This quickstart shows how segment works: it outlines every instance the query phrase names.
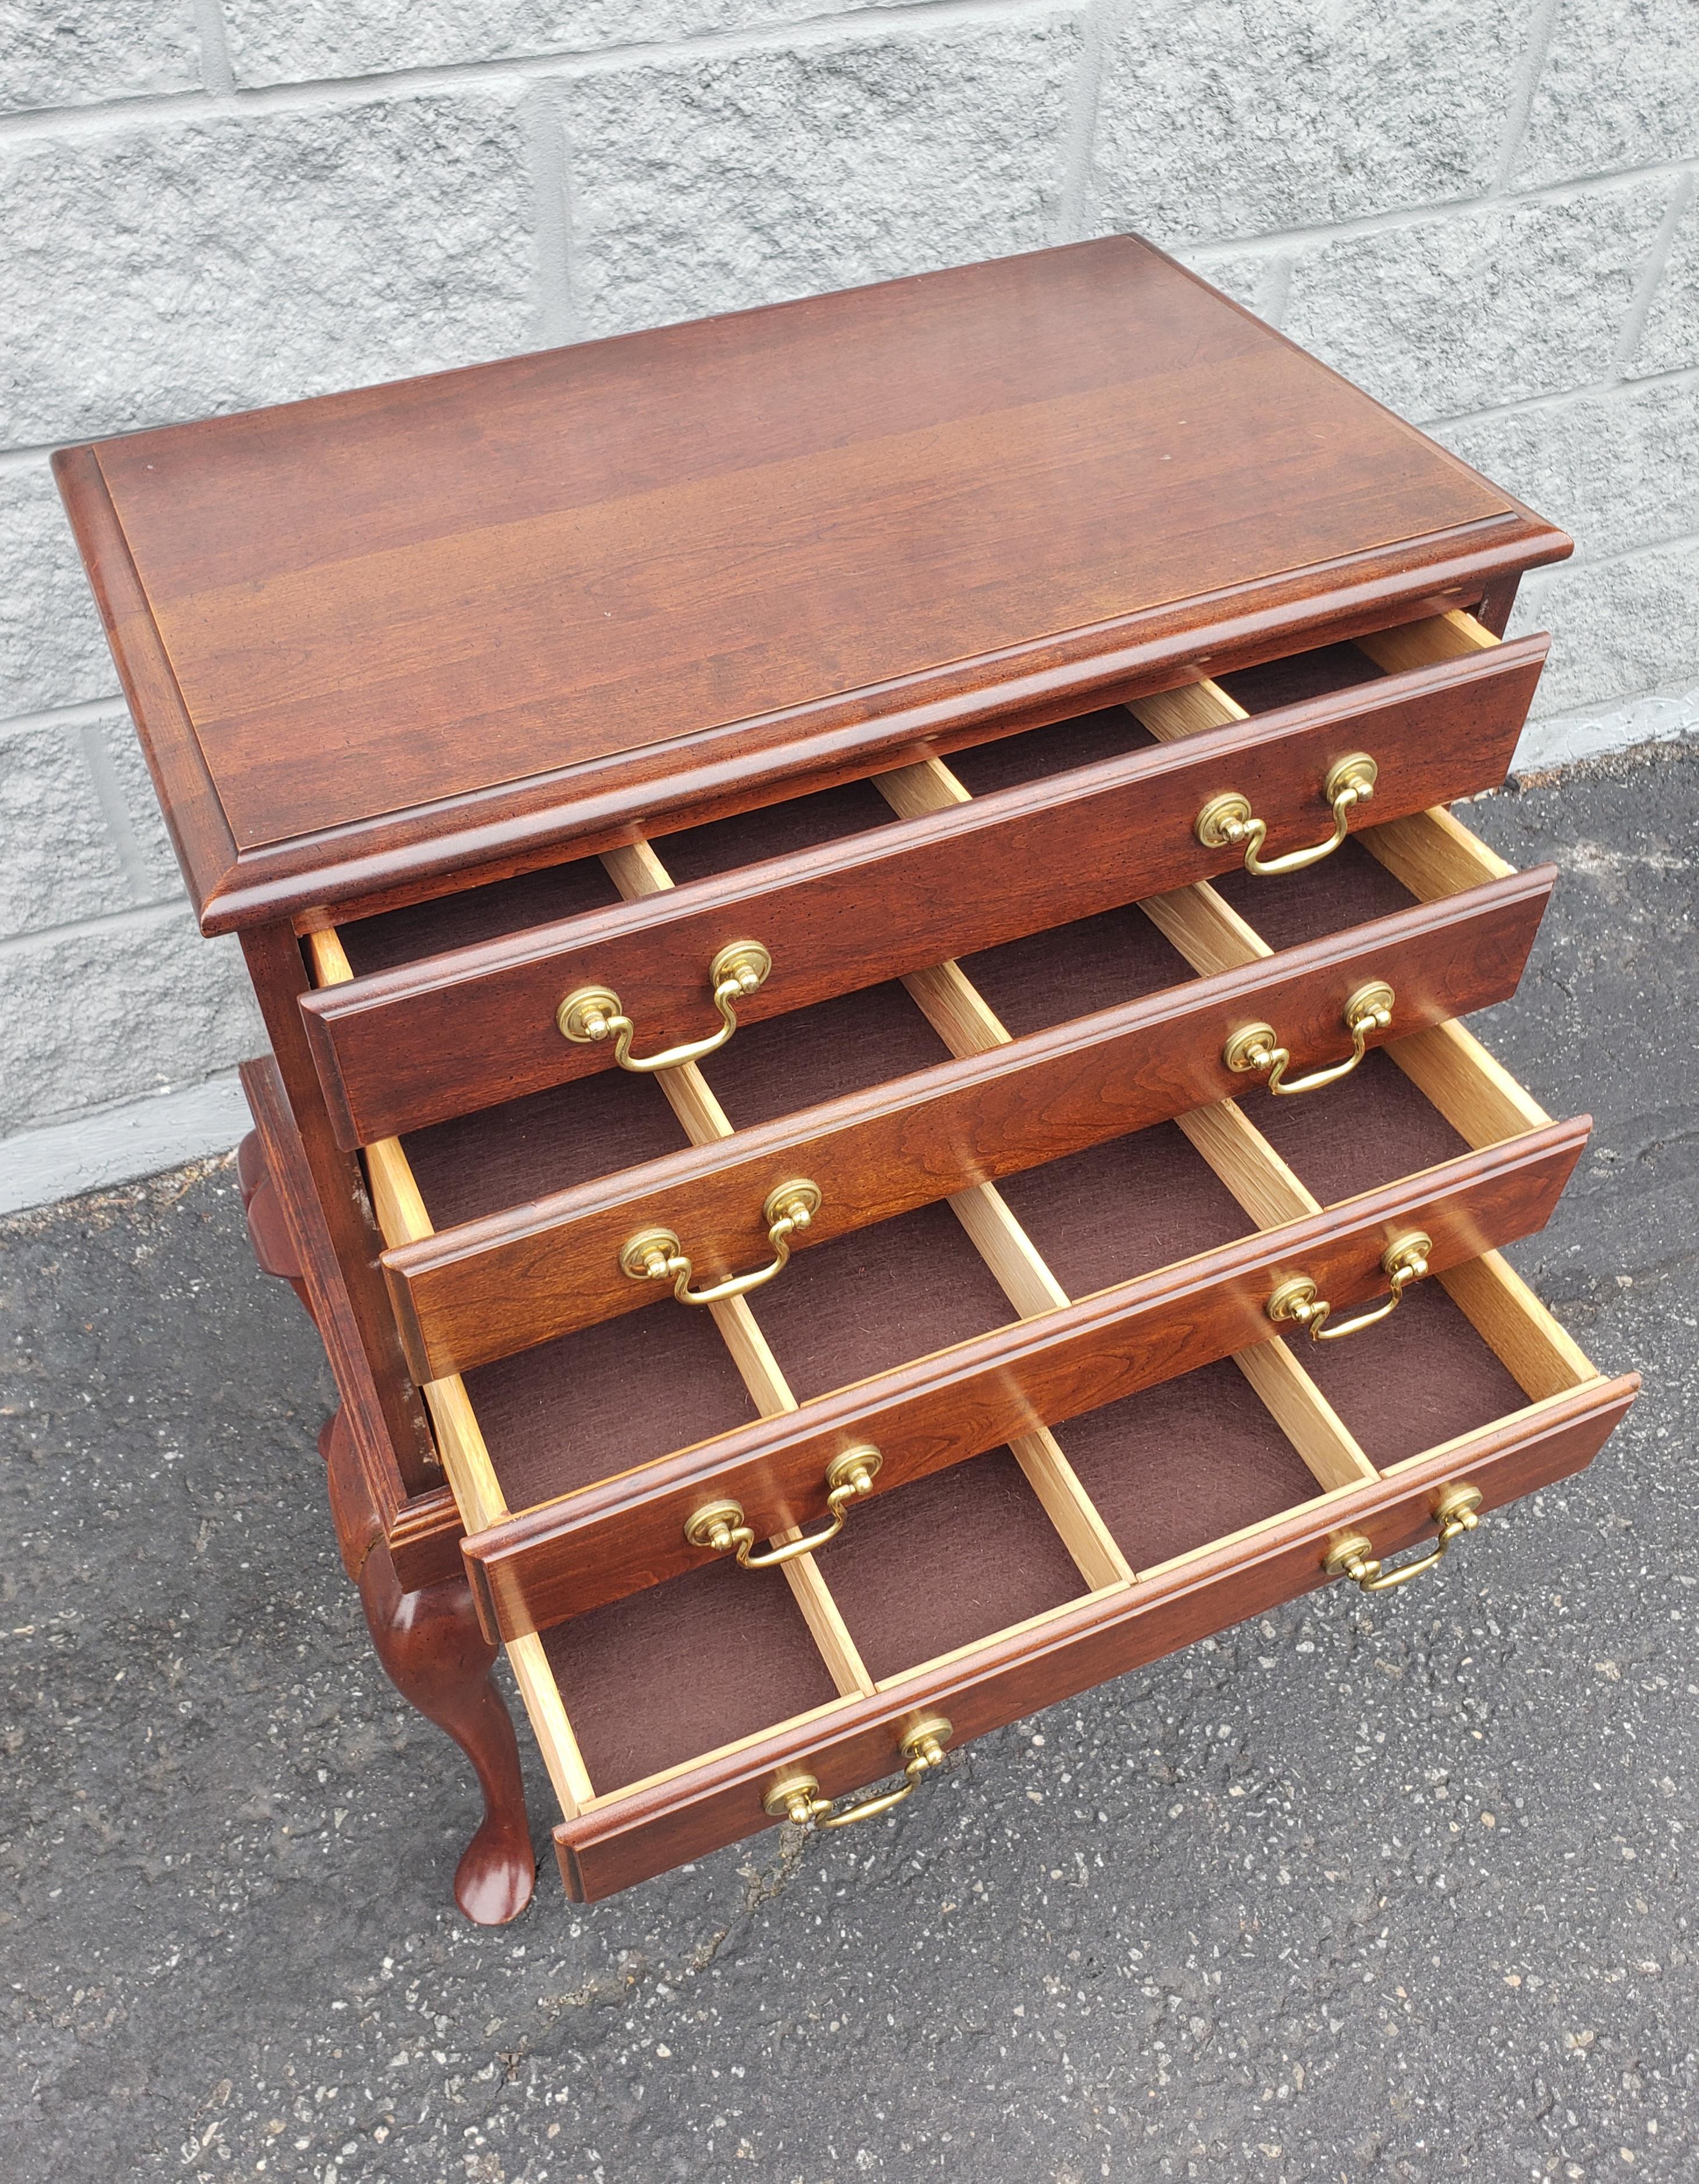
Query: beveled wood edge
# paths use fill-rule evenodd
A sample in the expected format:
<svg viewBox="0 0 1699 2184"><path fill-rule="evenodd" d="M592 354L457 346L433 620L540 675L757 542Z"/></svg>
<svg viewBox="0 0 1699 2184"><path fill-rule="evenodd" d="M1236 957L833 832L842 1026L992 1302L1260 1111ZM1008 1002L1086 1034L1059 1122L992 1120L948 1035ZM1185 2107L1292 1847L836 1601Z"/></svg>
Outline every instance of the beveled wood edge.
<svg viewBox="0 0 1699 2184"><path fill-rule="evenodd" d="M1232 1576L1248 1616L1262 1611L1261 1576L1340 1529L1373 1526L1376 1546L1384 1554L1399 1551L1433 1532L1434 1518L1422 1500L1449 1479L1582 1425L1597 1425L1597 1441L1570 1471L1585 1467L1635 1399L1641 1376L1634 1373L1607 1380L1599 1376L1563 1396L1532 1405L1389 1469L1373 1483L1327 1495L1163 1564L1130 1586L1089 1596L881 1685L874 1698L818 1709L628 1786L598 1794L583 1813L557 1824L553 1834L569 1894L585 1901L577 1868L577 1853L623 1828L661 1817L685 1803L758 1781L788 1761L806 1756L830 1795L861 1787L866 1776L845 1773L859 1761L855 1741L880 1732L925 1709L949 1706L971 1687L991 1685L1017 1669L1030 1670L1078 1641ZM1090 1675L1083 1681L1065 1680L1016 1713L993 1709L1001 1719L1061 1701L1100 1680ZM837 1747L830 1755L816 1751L822 1730L829 1730ZM1319 1556L1308 1590L1329 1583ZM1485 1507L1501 1507L1513 1496L1494 1497L1490 1474Z"/></svg>
<svg viewBox="0 0 1699 2184"><path fill-rule="evenodd" d="M52 466L175 855L198 910L240 862L236 844L117 515L95 447L84 444L59 450L52 459Z"/></svg>
<svg viewBox="0 0 1699 2184"><path fill-rule="evenodd" d="M1454 529L1089 627L795 710L695 732L627 754L233 855L227 867L189 875L203 932L213 935L280 916L307 920L362 898L386 906L573 857L600 853L676 827L699 823L1047 723L1193 679L1202 665L1216 674L1473 604L1493 579L1565 557L1572 542L1537 519L1509 510ZM761 755L752 746L793 722L817 724ZM1326 605L1317 605L1316 577L1337 580Z"/></svg>
<svg viewBox="0 0 1699 2184"><path fill-rule="evenodd" d="M480 1613L493 1633L503 1628L489 1568L606 1520L662 1508L716 1480L813 1445L866 1436L867 1422L892 1403L914 1404L974 1376L1006 1375L1018 1385L1024 1360L1124 1323L1141 1312L1178 1306L1189 1295L1218 1290L1281 1264L1298 1265L1415 1219L1429 1201L1475 1193L1561 1161L1566 1178L1590 1134L1590 1117L1583 1116L1429 1168L1346 1199L1282 1228L1262 1230L1091 1294L1039 1318L1011 1323L812 1399L794 1414L741 1425L618 1474L516 1511L486 1534L470 1535L462 1545ZM1351 1277L1327 1276L1329 1294L1339 1304L1360 1302L1385 1285L1374 1258ZM1436 1272L1479 1254L1435 1227L1431 1261Z"/></svg>

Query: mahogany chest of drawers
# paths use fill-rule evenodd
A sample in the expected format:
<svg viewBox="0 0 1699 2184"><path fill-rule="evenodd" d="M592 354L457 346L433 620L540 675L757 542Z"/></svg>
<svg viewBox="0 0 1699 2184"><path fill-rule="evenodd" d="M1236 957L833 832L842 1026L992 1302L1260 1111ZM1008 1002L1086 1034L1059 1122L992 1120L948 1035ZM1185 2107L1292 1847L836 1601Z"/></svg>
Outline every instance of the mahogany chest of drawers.
<svg viewBox="0 0 1699 2184"><path fill-rule="evenodd" d="M1385 1590L1427 1571L1486 1513L1591 1459L1635 1390L1598 1373L1498 1254L1548 1218L1589 1127L1547 1117L1457 1021L1514 991L1555 875L1512 872L1445 808L1504 779L1547 643L1501 638L1520 572L1570 550L1563 535L1143 242L1120 237L63 452L60 481L203 929L239 933L274 1052L244 1072L257 1126L241 1167L261 1263L293 1279L320 1328L342 1400L323 1440L339 1538L387 1671L476 1762L487 1810L456 1880L471 1916L510 1917L533 1883L512 1728L487 1671L504 1643L560 1804L555 1841L568 1891L596 1898L781 1819L827 1829L876 1820L972 1737L1329 1581Z"/></svg>

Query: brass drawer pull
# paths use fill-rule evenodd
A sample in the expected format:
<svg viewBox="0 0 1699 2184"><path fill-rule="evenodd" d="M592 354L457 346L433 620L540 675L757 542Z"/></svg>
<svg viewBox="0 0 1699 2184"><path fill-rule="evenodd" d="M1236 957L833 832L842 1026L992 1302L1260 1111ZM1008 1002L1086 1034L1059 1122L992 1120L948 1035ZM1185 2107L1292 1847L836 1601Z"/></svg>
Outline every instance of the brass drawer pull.
<svg viewBox="0 0 1699 2184"><path fill-rule="evenodd" d="M640 1231L627 1240L620 1254L621 1271L635 1280L671 1280L675 1298L687 1305L710 1305L746 1294L774 1278L788 1262L791 1236L806 1228L822 1202L819 1187L805 1178L779 1184L763 1202L762 1215L774 1255L771 1263L746 1273L732 1276L705 1290L692 1290L693 1262L674 1231L659 1227Z"/></svg>
<svg viewBox="0 0 1699 2184"><path fill-rule="evenodd" d="M1427 1275L1432 1240L1425 1233L1412 1231L1394 1240L1382 1256L1382 1268L1390 1279L1390 1295L1384 1302L1345 1322L1326 1325L1332 1306L1317 1295L1315 1282L1301 1274L1282 1282L1270 1296L1266 1309L1269 1318L1278 1323L1290 1322L1306 1330L1312 1340L1332 1341L1345 1338L1387 1318L1396 1307L1407 1289Z"/></svg>
<svg viewBox="0 0 1699 2184"><path fill-rule="evenodd" d="M1366 753L1353 753L1334 762L1325 777L1321 795L1332 810L1334 827L1330 837L1320 844L1264 861L1259 855L1267 836L1267 822L1254 816L1248 799L1236 792L1224 792L1209 799L1194 822L1195 837L1206 848L1244 848L1244 870L1256 877L1278 877L1313 866L1334 852L1345 840L1350 812L1370 800L1379 776L1376 761Z"/></svg>
<svg viewBox="0 0 1699 2184"><path fill-rule="evenodd" d="M728 944L714 956L708 973L712 1001L721 1019L720 1030L696 1042L682 1045L646 1058L634 1057L630 1051L636 1031L632 1019L622 1012L619 995L610 989L591 985L578 989L562 1000L556 1012L556 1025L564 1038L574 1043L600 1044L613 1036L616 1066L637 1074L667 1071L707 1056L726 1045L737 1028L736 1005L763 985L772 969L771 953L760 943L744 941Z"/></svg>
<svg viewBox="0 0 1699 2184"><path fill-rule="evenodd" d="M907 1799L927 1774L943 1766L954 1724L942 1714L923 1717L909 1730L902 1741L904 1782L900 1787L835 1810L833 1801L822 1797L817 1779L799 1767L786 1767L777 1771L763 1802L769 1817L824 1829L840 1828L877 1817Z"/></svg>
<svg viewBox="0 0 1699 2184"><path fill-rule="evenodd" d="M694 1512L684 1525L685 1535L691 1546L723 1555L734 1550L740 1568L758 1570L772 1569L825 1546L839 1534L855 1501L871 1492L872 1481L883 1462L879 1450L865 1442L842 1452L833 1459L826 1470L827 1504L830 1521L822 1530L780 1546L754 1552L755 1533L744 1521L742 1506L732 1499L710 1503Z"/></svg>
<svg viewBox="0 0 1699 2184"><path fill-rule="evenodd" d="M1369 1034L1390 1029L1395 994L1384 981L1372 981L1357 989L1348 999L1344 1012L1345 1024L1353 1040L1353 1051L1346 1060L1288 1083L1284 1077L1290 1061L1290 1050L1277 1043L1273 1026L1259 1021L1233 1033L1223 1050L1223 1061L1235 1073L1267 1072L1267 1089L1277 1096L1290 1096L1319 1089L1347 1076L1364 1059Z"/></svg>
<svg viewBox="0 0 1699 2184"><path fill-rule="evenodd" d="M1371 1540L1358 1531L1340 1535L1330 1543L1324 1566L1329 1575L1347 1577L1366 1593L1376 1593L1400 1588L1440 1563L1455 1542L1478 1526L1481 1491L1469 1485L1455 1485L1446 1489L1433 1507L1440 1528L1435 1546L1413 1561L1388 1570L1373 1557Z"/></svg>

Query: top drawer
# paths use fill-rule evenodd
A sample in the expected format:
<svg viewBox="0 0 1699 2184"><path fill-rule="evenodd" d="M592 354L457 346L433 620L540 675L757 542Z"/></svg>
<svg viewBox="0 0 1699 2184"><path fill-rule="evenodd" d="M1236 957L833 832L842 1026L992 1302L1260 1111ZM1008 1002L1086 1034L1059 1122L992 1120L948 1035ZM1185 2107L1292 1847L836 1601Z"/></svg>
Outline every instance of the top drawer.
<svg viewBox="0 0 1699 2184"><path fill-rule="evenodd" d="M610 1067L701 1056L744 1021L760 1020L1226 872L1239 863L1323 854L1356 824L1379 824L1492 787L1504 777L1546 655L1543 635L1501 644L1468 615L1452 613L979 748L956 758L975 794L951 811L907 810L900 773L665 838L660 860L640 850L610 853L607 866L590 860L343 927L354 979L302 998L309 1038L338 1138L348 1147L377 1140Z"/></svg>

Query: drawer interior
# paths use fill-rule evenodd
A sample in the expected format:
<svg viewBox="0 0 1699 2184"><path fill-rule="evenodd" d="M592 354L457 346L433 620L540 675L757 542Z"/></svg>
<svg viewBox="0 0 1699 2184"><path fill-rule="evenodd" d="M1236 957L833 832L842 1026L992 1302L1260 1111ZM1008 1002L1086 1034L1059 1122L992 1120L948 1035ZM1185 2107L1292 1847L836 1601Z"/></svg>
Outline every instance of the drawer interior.
<svg viewBox="0 0 1699 2184"><path fill-rule="evenodd" d="M829 1550L788 1563L782 1579L717 1563L509 1646L515 1669L568 1817L790 1724L805 1740L845 1706L1089 1599L1119 1599L1151 1570L1356 1489L1438 1445L1598 1380L1593 1367L1503 1262L1493 1253L1418 1287L1378 1335L1373 1377L1348 1351L1280 1338L861 1504ZM666 1453L687 1418L692 1442L1138 1273L1301 1216L1373 1182L1542 1125L1540 1109L1458 1025L1396 1040L1325 1096L1338 1122L1316 1127L1323 1102L1251 1095L800 1256L772 1292L695 1312L635 1312L426 1390L450 1476L470 1529ZM1445 812L1429 812L1363 836L1368 853L1283 908L1270 890L1189 887L1136 914L1167 948L1142 957L1184 976L1268 954L1284 917L1358 917L1352 889L1396 887L1423 900L1506 869ZM945 965L874 993L876 1022L819 1048L845 1063L865 1036L960 1054L989 1050L1014 1030L966 966ZM727 1054L656 1080L655 1133L703 1145L784 1106L753 1036L740 1074ZM369 1147L365 1156L381 1224L392 1245L427 1235L454 1192L479 1189L450 1170L495 1173L452 1139L419 1148L430 1132ZM962 794L954 773L930 761L881 783L886 807L919 811ZM632 1161L632 1084L620 1080L620 1145L592 1134L557 1159ZM626 899L667 883L659 858L649 850L605 861ZM310 942L320 980L349 974L333 933ZM866 800L837 794L831 813L799 823L862 824ZM727 855L744 822L728 822L687 854ZM1106 716L1071 726L1089 738L1122 733ZM786 1044L787 1020L755 1028Z"/></svg>
<svg viewBox="0 0 1699 2184"><path fill-rule="evenodd" d="M337 928L352 975L363 976L616 905L623 894L602 859L590 856L344 922ZM773 805L655 838L655 846L672 884L682 885L774 857L822 845L891 824L894 812L872 781L863 780L794 798ZM1126 708L1116 706L958 751L951 768L972 796L1053 776L1139 750L1161 739ZM1369 654L1377 639L1316 648L1228 675L1200 688L1226 694L1238 714L1257 714L1379 679L1390 668L1417 665L1420 655L1402 653L1383 667Z"/></svg>

